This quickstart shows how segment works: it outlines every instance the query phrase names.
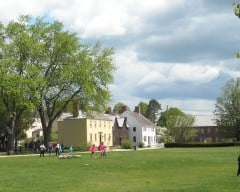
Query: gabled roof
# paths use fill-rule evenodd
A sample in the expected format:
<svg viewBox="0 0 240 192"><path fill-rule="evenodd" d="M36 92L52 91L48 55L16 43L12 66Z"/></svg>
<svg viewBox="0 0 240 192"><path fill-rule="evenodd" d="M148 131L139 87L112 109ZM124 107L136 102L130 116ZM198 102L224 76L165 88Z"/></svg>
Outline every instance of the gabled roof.
<svg viewBox="0 0 240 192"><path fill-rule="evenodd" d="M152 126L156 127L152 122L141 114L136 112L125 111L125 113L124 111L121 115L120 113L120 117L125 117L130 116L138 122L143 126L150 127L148 126L154 127Z"/></svg>
<svg viewBox="0 0 240 192"><path fill-rule="evenodd" d="M195 119L195 122L193 126L196 127L212 126L217 126L216 121L215 123L216 116L212 115L194 115Z"/></svg>
<svg viewBox="0 0 240 192"><path fill-rule="evenodd" d="M115 121L116 120L119 127L123 127L125 120L125 118L123 117L121 117L118 115L104 114L104 116L112 120L113 124ZM126 127L130 127L129 126L126 121Z"/></svg>

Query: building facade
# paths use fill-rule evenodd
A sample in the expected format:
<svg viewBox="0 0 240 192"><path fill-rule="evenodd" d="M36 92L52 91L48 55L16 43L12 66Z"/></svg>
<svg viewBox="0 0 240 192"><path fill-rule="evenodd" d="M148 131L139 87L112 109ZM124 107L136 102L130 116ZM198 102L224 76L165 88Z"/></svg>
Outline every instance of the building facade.
<svg viewBox="0 0 240 192"><path fill-rule="evenodd" d="M133 142L134 146L139 146L140 142L144 144L144 146L148 146L153 147L151 146L156 146L157 142L156 135L156 126L149 120L142 115L140 114L140 110L138 106L136 106L134 112L128 111L123 111L120 115L120 117L125 118L127 121L128 126L129 124L129 140L131 140Z"/></svg>
<svg viewBox="0 0 240 192"><path fill-rule="evenodd" d="M220 142L224 140L221 136L219 130L219 129L215 121L216 117L213 115L194 115L195 119L195 122L193 126L197 131L196 135L190 140L193 142Z"/></svg>
<svg viewBox="0 0 240 192"><path fill-rule="evenodd" d="M101 115L97 114L99 115L94 115L89 117L77 118L68 118L58 122L58 136L59 142L63 143L65 147L66 146L71 146L77 147L83 145L93 144L98 145L102 142L107 146L111 146L113 145L112 140L112 121L104 116L105 115Z"/></svg>

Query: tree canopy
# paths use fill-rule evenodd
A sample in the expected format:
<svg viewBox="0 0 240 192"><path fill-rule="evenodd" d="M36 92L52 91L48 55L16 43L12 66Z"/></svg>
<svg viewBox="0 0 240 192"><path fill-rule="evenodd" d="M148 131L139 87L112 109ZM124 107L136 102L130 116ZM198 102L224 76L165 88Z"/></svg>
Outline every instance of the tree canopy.
<svg viewBox="0 0 240 192"><path fill-rule="evenodd" d="M157 120L157 118L160 112L161 108L161 104L155 99L151 99L148 104L146 112L146 116L149 120L155 124Z"/></svg>
<svg viewBox="0 0 240 192"><path fill-rule="evenodd" d="M197 130L193 128L193 126L195 119L192 115L186 114L179 109L177 108L167 108L167 110L161 113L161 115L158 121L158 125L164 127L168 128L167 129L166 134L165 132L167 139L168 137L167 142L169 142L169 137L173 141L181 143L186 142L192 137L195 135L196 131Z"/></svg>
<svg viewBox="0 0 240 192"><path fill-rule="evenodd" d="M46 146L50 139L51 129L53 122L57 119L70 103L73 99L77 99L83 104L86 111L90 110L103 111L105 110L111 98L111 94L109 90L109 86L113 81L113 75L116 68L114 62L114 50L111 48L104 48L98 43L91 45L87 45L82 43L75 33L65 30L63 24L57 21L49 22L42 18L33 18L29 16L20 16L17 21L12 21L5 26L0 25L0 35L2 35L0 42L1 58L0 62L1 82L1 92L12 100L7 101L8 105L16 104L18 108L14 107L13 114L20 111L25 107L31 111L37 110L41 120L44 136L44 141ZM14 117L13 115L8 117Z"/></svg>
<svg viewBox="0 0 240 192"><path fill-rule="evenodd" d="M216 122L219 127L222 134L223 135L227 138L236 138L239 142L240 138L240 78L235 78L237 79L232 79L230 80L222 87L221 92L221 96L218 97L216 101L215 110L214 112L216 116L217 117Z"/></svg>
<svg viewBox="0 0 240 192"><path fill-rule="evenodd" d="M146 117L146 112L148 107L148 103L141 101L141 103L140 101L138 105L140 108L140 113L144 116Z"/></svg>

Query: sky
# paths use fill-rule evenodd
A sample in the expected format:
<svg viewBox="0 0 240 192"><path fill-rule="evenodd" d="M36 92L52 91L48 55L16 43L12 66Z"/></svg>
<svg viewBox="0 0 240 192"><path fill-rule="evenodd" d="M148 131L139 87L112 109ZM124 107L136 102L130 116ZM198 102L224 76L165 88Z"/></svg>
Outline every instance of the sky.
<svg viewBox="0 0 240 192"><path fill-rule="evenodd" d="M214 111L217 97L221 96L221 89L229 79L240 77L240 60L236 58L236 52L240 50L240 19L233 14L234 7L232 3L237 1L230 0L117 0L9 0L0 2L0 21L5 24L12 20L16 20L20 15L28 14L34 17L43 16L50 20L57 20L63 23L66 29L77 34L82 42L93 44L100 41L103 47L115 49L115 63L117 69L114 75L115 79L110 89L113 96L111 106L121 101L132 109L142 101L147 103L152 99L156 99L161 105L163 112L168 107L176 107L187 113L194 114L210 114Z"/></svg>

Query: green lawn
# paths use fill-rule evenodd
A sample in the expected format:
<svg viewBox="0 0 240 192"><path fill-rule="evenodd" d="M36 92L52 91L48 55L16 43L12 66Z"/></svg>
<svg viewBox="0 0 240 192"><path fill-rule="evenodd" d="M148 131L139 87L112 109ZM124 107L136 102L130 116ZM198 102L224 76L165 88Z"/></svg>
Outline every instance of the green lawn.
<svg viewBox="0 0 240 192"><path fill-rule="evenodd" d="M240 177L236 177L237 165L237 157L240 152L240 147L228 147L224 148L189 148L148 150L144 150L119 152L109 152L106 158L90 158L90 154L82 152L82 158L66 159L60 160L55 156L46 156L43 159L38 156L0 158L0 171L1 175L0 182L0 191L9 192L94 192L126 192L153 192L166 191L179 192L183 191L196 192L200 191L205 192L229 192L240 191Z"/></svg>

